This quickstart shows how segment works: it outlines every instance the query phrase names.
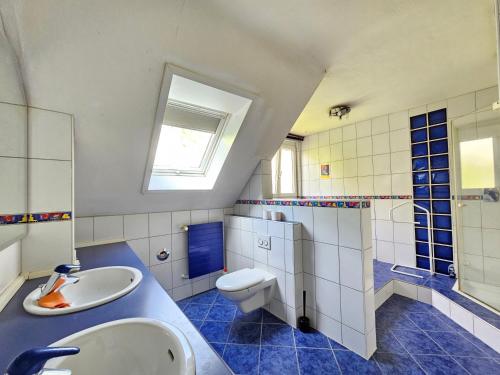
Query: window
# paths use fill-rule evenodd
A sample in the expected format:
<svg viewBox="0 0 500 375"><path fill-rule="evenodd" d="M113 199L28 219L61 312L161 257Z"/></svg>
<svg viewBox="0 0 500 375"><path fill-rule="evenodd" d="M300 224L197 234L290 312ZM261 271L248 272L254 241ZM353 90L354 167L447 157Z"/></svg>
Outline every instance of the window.
<svg viewBox="0 0 500 375"><path fill-rule="evenodd" d="M273 195L279 197L298 197L297 166L297 158L299 145L297 141L286 140L272 159L272 177Z"/></svg>
<svg viewBox="0 0 500 375"><path fill-rule="evenodd" d="M215 184L238 133L253 102L258 96L172 65L166 64L158 102L143 186L144 193L174 190L212 190Z"/></svg>
<svg viewBox="0 0 500 375"><path fill-rule="evenodd" d="M493 138L486 138L482 139L460 142L460 156L462 189L487 188L491 188L495 186L494 144L493 143Z"/></svg>
<svg viewBox="0 0 500 375"><path fill-rule="evenodd" d="M200 174L205 175L211 161L214 151L224 127L227 114L219 112L211 111L183 103L172 101L168 101L153 165L153 173L166 175L171 174L177 175Z"/></svg>

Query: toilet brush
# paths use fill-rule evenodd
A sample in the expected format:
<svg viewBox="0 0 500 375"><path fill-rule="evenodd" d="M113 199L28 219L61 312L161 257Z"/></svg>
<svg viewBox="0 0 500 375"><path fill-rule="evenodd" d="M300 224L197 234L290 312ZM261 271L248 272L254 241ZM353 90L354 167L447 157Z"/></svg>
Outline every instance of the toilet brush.
<svg viewBox="0 0 500 375"><path fill-rule="evenodd" d="M298 317L297 325L298 329L303 332L308 332L310 329L310 321L308 317L306 317L306 292L304 289L303 294L303 316Z"/></svg>

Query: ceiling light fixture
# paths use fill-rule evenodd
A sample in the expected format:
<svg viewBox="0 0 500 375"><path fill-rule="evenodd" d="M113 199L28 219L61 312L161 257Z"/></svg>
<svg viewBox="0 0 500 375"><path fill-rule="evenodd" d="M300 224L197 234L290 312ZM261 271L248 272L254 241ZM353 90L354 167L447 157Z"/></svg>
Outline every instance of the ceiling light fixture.
<svg viewBox="0 0 500 375"><path fill-rule="evenodd" d="M349 106L343 105L339 105L341 106L335 106L330 108L329 112L329 116L332 117L337 117L341 120L343 116L347 114L351 111L351 108Z"/></svg>

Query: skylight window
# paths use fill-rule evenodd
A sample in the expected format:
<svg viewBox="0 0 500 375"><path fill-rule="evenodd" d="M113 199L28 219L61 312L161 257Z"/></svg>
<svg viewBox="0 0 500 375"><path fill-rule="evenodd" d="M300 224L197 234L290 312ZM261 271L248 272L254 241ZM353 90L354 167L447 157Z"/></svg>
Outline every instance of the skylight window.
<svg viewBox="0 0 500 375"><path fill-rule="evenodd" d="M254 95L207 79L192 72L167 64L165 70L157 110L146 172L144 181L143 192L169 190L209 190L213 188L240 128L252 103L256 99Z"/></svg>
<svg viewBox="0 0 500 375"><path fill-rule="evenodd" d="M215 112L181 103L170 101L167 105L153 165L153 173L182 175L180 174L205 174L210 164L214 151L223 129L227 117L225 113Z"/></svg>

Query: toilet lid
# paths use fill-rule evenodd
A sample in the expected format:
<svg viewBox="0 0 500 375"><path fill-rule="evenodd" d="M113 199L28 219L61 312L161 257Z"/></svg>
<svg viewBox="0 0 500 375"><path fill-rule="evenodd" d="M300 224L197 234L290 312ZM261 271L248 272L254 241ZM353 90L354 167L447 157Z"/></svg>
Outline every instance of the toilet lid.
<svg viewBox="0 0 500 375"><path fill-rule="evenodd" d="M246 289L251 287L262 282L265 278L265 273L258 269L253 269L246 268L224 275L216 281L216 287L221 290L228 291L236 291Z"/></svg>

